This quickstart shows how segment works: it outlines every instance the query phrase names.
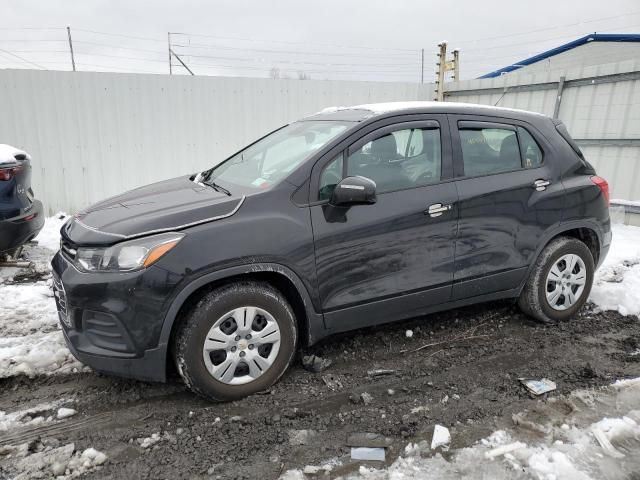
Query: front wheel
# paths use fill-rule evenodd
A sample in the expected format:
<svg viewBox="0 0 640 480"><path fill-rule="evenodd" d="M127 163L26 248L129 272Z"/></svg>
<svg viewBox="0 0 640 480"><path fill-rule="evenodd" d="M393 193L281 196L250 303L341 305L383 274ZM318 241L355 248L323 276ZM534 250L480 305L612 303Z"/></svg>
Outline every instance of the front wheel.
<svg viewBox="0 0 640 480"><path fill-rule="evenodd" d="M295 319L292 308L280 292L267 284L258 282L240 282L217 288L200 300L180 325L175 338L174 355L178 371L189 388L196 393L212 400L234 400L268 388L276 382L287 369L295 352L297 331Z"/></svg>
<svg viewBox="0 0 640 480"><path fill-rule="evenodd" d="M573 316L584 304L588 297L592 286L595 267L593 257L587 246L579 240L571 237L561 237L554 240L542 251L533 268L518 301L519 308L529 316L546 323L566 320Z"/></svg>

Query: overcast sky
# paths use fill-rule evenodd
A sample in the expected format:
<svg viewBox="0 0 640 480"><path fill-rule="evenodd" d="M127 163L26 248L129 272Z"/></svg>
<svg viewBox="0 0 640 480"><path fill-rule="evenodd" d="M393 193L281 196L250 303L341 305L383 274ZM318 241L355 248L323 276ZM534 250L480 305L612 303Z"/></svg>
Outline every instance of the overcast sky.
<svg viewBox="0 0 640 480"><path fill-rule="evenodd" d="M314 79L349 79L418 82L421 74L421 48L425 50L425 83L434 78L437 43L446 40L450 49L461 49L461 78L472 78L595 31L605 33L640 32L640 2L636 0L468 0L447 1L409 0L328 0L316 1L294 0L243 0L221 1L185 0L0 0L0 68L39 68L69 70L71 66L65 27L70 24L78 70L123 71L146 73L168 73L167 32L183 32L170 36L173 48L196 74L215 75L269 76L272 68L278 68L280 75L296 78L303 73ZM187 73L174 59L174 73Z"/></svg>

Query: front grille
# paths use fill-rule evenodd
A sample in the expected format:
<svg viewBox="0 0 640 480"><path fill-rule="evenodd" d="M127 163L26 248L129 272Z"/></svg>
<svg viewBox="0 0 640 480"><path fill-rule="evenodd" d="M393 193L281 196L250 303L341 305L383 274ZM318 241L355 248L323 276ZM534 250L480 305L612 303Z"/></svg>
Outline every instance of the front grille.
<svg viewBox="0 0 640 480"><path fill-rule="evenodd" d="M63 285L59 278L55 275L53 275L53 291L60 321L65 325L71 329L72 325L68 314L67 307L67 298L65 290Z"/></svg>

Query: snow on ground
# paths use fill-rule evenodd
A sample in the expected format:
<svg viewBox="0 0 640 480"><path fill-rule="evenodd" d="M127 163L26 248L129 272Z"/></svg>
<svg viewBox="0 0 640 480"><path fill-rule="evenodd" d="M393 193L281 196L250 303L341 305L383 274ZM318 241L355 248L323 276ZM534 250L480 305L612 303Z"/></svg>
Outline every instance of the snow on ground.
<svg viewBox="0 0 640 480"><path fill-rule="evenodd" d="M88 448L82 451L76 450L74 442L59 447L56 442L51 442L45 439L34 443L27 443L17 446L0 447L0 455L3 455L7 470L14 480L25 480L37 478L55 478L59 480L74 478L96 469L107 461L107 455L92 448Z"/></svg>
<svg viewBox="0 0 640 480"><path fill-rule="evenodd" d="M439 449L431 450L428 442L407 445L401 457L385 469L362 465L357 472L346 477L351 480L361 479L374 480L427 479L450 480L463 478L473 480L497 479L573 480L625 479L634 477L640 469L640 403L640 378L621 382L597 391L589 390L577 391L565 398L553 398L536 406L530 413L526 411L514 416L511 428L497 431L471 446L448 451ZM307 478L300 469L283 473L282 480L301 480Z"/></svg>
<svg viewBox="0 0 640 480"><path fill-rule="evenodd" d="M640 274L640 228L626 225L613 225L612 229L613 237L610 250L601 267L596 273L590 299L594 303L603 310L616 310L625 315L640 315Z"/></svg>
<svg viewBox="0 0 640 480"><path fill-rule="evenodd" d="M21 375L33 376L38 374L67 373L83 368L81 364L73 358L66 346L60 330L51 284L49 263L59 244L59 229L66 220L66 216L59 214L46 220L44 228L36 239L38 244L25 246L25 254L35 265L35 272L46 279L30 283L12 283L13 277L25 271L15 268L0 268L0 378Z"/></svg>
<svg viewBox="0 0 640 480"><path fill-rule="evenodd" d="M57 412L58 406L66 402L65 400L58 400L54 402L39 404L29 408L23 409L8 413L0 410L0 432L5 432L21 427L37 425L47 422L53 422L58 416ZM64 414L68 410L73 409L62 409Z"/></svg>

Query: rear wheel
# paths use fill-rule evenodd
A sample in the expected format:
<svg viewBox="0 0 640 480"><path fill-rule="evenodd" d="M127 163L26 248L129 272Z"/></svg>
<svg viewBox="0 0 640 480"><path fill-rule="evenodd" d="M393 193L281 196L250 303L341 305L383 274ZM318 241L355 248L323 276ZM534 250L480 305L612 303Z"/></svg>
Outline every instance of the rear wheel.
<svg viewBox="0 0 640 480"><path fill-rule="evenodd" d="M192 391L212 400L231 400L241 398L269 387L281 377L291 362L296 346L296 324L292 308L280 292L267 284L256 282L242 282L227 285L213 291L203 298L187 316L177 331L174 350L175 359L178 370L187 385Z"/></svg>
<svg viewBox="0 0 640 480"><path fill-rule="evenodd" d="M588 247L579 240L569 237L560 237L552 241L542 252L534 265L526 284L518 300L518 305L524 313L542 322L554 322L566 320L574 315L586 302L592 286L594 270L594 259Z"/></svg>

